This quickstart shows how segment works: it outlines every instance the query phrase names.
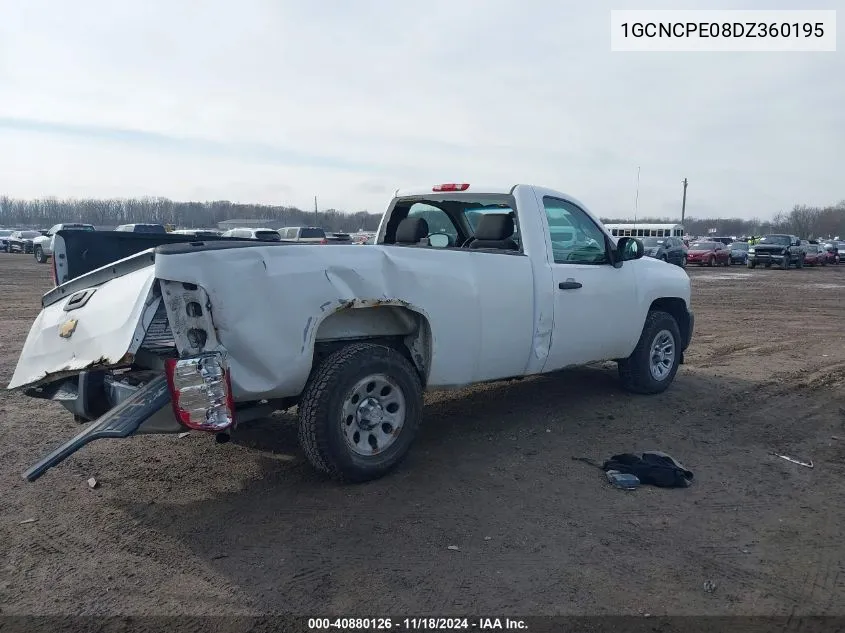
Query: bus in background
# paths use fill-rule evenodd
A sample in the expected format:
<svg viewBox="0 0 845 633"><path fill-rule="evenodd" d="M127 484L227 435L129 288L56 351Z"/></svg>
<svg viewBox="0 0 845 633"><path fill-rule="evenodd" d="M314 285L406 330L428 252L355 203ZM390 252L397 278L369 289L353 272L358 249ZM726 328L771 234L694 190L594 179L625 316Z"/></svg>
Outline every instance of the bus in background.
<svg viewBox="0 0 845 633"><path fill-rule="evenodd" d="M676 237L683 238L685 231L682 224L657 224L635 223L615 223L604 225L615 238L626 236L643 238L644 237Z"/></svg>

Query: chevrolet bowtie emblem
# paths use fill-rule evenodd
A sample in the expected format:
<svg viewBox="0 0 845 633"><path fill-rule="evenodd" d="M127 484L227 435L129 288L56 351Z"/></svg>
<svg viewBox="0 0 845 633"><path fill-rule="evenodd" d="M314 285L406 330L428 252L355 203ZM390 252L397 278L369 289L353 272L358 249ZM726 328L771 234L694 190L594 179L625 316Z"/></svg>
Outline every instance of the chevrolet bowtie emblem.
<svg viewBox="0 0 845 633"><path fill-rule="evenodd" d="M59 336L63 338L70 338L74 332L78 323L78 319L70 319L61 325L59 329Z"/></svg>

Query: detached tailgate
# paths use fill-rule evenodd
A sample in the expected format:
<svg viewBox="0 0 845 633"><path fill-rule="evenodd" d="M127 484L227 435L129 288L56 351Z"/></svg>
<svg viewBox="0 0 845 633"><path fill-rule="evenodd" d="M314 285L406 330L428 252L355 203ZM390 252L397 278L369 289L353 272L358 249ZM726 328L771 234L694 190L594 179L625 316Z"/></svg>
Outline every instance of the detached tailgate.
<svg viewBox="0 0 845 633"><path fill-rule="evenodd" d="M155 274L154 266L149 265L122 273L114 269L111 278L105 278L103 269L81 277L47 294L67 294L51 302L45 302L45 306L31 327L8 389L14 389L51 381L69 375L74 375L87 369L123 366L131 364L133 355L141 344L145 327L151 320L161 299L151 295Z"/></svg>

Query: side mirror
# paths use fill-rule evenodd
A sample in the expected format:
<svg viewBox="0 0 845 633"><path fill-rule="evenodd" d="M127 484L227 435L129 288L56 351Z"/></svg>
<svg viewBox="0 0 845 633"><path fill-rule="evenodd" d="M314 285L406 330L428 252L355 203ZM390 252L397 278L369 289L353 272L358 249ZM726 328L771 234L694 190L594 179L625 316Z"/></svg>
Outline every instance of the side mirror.
<svg viewBox="0 0 845 633"><path fill-rule="evenodd" d="M449 246L450 240L449 236L445 234L439 233L429 235L428 240L430 246L438 248L445 248Z"/></svg>
<svg viewBox="0 0 845 633"><path fill-rule="evenodd" d="M643 244L639 239L632 237L620 237L616 246L618 256L616 262L617 267L621 266L622 262L639 259L643 257L644 253L644 248Z"/></svg>

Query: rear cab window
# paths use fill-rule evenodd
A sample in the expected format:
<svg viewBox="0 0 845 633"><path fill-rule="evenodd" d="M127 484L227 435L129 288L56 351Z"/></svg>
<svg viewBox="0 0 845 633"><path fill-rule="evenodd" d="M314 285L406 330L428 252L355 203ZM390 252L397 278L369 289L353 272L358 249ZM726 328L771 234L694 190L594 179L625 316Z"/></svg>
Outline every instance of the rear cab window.
<svg viewBox="0 0 845 633"><path fill-rule="evenodd" d="M518 220L514 197L507 194L478 194L445 193L426 196L414 196L396 199L385 231L384 244L396 244L396 233L400 223L407 218L420 218L426 222L429 242L433 236L446 236L432 244L427 248L469 248L475 239L482 217L491 214L510 217L510 222L503 222L502 235L494 235L498 239L484 241L492 248L473 248L478 252L521 254L522 250L519 241ZM514 242L509 247L503 244L509 241ZM508 230L511 224L513 228Z"/></svg>
<svg viewBox="0 0 845 633"><path fill-rule="evenodd" d="M272 231L269 230L265 231L255 231L255 238L259 240L266 241L280 241L281 237L277 231Z"/></svg>
<svg viewBox="0 0 845 633"><path fill-rule="evenodd" d="M300 239L313 238L317 238L321 239L326 237L324 230L320 228L302 228L300 234Z"/></svg>

